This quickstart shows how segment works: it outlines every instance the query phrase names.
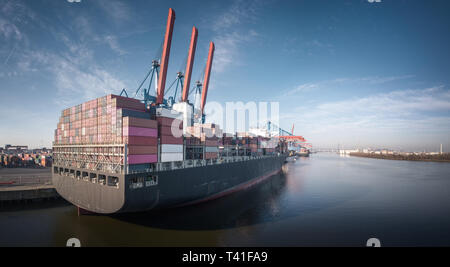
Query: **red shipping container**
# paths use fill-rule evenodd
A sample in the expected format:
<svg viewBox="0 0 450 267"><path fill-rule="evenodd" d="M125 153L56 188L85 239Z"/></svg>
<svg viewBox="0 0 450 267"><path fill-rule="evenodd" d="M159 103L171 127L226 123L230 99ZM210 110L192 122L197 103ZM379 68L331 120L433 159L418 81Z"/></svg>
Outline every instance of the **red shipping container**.
<svg viewBox="0 0 450 267"><path fill-rule="evenodd" d="M215 141L211 140L206 140L205 143L206 146L218 146L218 142L216 139Z"/></svg>
<svg viewBox="0 0 450 267"><path fill-rule="evenodd" d="M129 145L128 148L128 154L131 155L139 155L152 154L156 154L157 152L157 146L153 146L135 145Z"/></svg>
<svg viewBox="0 0 450 267"><path fill-rule="evenodd" d="M170 136L160 136L160 140L161 144L183 144L183 137L177 138Z"/></svg>
<svg viewBox="0 0 450 267"><path fill-rule="evenodd" d="M170 126L159 126L159 130L158 132L160 136L167 136L178 137L182 137L183 135L183 131L180 129L174 129L174 132L172 132L172 127Z"/></svg>
<svg viewBox="0 0 450 267"><path fill-rule="evenodd" d="M157 144L157 138L155 137L147 137L133 136L129 136L127 137L123 137L123 139L122 139L124 144L135 145L143 145L156 146Z"/></svg>
<svg viewBox="0 0 450 267"><path fill-rule="evenodd" d="M218 157L217 153L216 153L209 152L205 153L205 159L214 159Z"/></svg>
<svg viewBox="0 0 450 267"><path fill-rule="evenodd" d="M179 126L180 129L182 129L183 125L182 120L169 118L165 117L157 117L158 124L161 126L172 126L173 121L175 120L175 126Z"/></svg>
<svg viewBox="0 0 450 267"><path fill-rule="evenodd" d="M129 126L140 127L157 129L158 125L158 123L156 120L152 120L140 118L132 117L123 117L123 126Z"/></svg>
<svg viewBox="0 0 450 267"><path fill-rule="evenodd" d="M117 108L124 108L137 110L142 111L146 111L145 105L143 103L132 101L129 100L132 98L127 98L119 97L121 98L116 98L112 99L111 103L112 107Z"/></svg>

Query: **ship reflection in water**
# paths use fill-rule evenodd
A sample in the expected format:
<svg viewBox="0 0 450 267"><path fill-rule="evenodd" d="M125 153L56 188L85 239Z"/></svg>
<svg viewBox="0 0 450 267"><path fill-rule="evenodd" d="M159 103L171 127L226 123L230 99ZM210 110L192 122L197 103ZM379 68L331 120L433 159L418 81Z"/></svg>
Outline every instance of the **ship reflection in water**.
<svg viewBox="0 0 450 267"><path fill-rule="evenodd" d="M64 246L68 238L77 237L83 246L308 246L365 246L367 239L374 237L380 239L383 246L450 245L450 180L448 176L450 167L448 163L394 161L350 157L346 159L335 154L318 154L301 158L286 164L283 172L268 179L254 187L213 201L193 206L143 213L108 216L78 216L75 207L59 205L0 211L0 246Z"/></svg>

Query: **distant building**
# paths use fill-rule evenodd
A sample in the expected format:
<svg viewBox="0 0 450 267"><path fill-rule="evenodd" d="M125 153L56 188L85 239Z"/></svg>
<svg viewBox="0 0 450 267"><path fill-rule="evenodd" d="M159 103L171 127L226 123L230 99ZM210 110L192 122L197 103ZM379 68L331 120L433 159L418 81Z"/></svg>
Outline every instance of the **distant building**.
<svg viewBox="0 0 450 267"><path fill-rule="evenodd" d="M21 151L28 150L28 146L17 145L13 146L9 144L5 145L5 150L8 151Z"/></svg>

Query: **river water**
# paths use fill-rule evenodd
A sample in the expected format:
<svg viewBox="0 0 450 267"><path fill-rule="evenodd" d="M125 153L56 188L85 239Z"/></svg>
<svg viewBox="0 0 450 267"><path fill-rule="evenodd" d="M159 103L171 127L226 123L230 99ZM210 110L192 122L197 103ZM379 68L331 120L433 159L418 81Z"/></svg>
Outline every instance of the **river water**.
<svg viewBox="0 0 450 267"><path fill-rule="evenodd" d="M0 212L0 246L65 246L68 239L74 237L79 239L82 246L365 246L368 238L378 238L383 246L450 246L450 163L396 161L351 157L341 157L335 154L319 153L307 158L300 158L296 161L287 163L285 171L248 190L239 192L220 199L199 205L162 211L114 216L77 216L76 207L62 203L39 203L24 207L11 207Z"/></svg>

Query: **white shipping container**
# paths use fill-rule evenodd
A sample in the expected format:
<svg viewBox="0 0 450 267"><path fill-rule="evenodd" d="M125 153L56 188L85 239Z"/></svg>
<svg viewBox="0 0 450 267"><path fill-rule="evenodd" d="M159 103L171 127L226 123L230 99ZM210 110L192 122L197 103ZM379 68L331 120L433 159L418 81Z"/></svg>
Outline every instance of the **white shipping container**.
<svg viewBox="0 0 450 267"><path fill-rule="evenodd" d="M218 147L212 147L206 146L205 148L205 152L208 153L217 153L218 151Z"/></svg>
<svg viewBox="0 0 450 267"><path fill-rule="evenodd" d="M161 153L161 162L166 162L179 161L183 161L183 153Z"/></svg>
<svg viewBox="0 0 450 267"><path fill-rule="evenodd" d="M182 117L184 127L183 128L183 134L186 134L187 132L187 127L192 126L193 105L189 104L185 102L178 102L180 103L175 103L172 108L174 109L172 110L179 112L181 117Z"/></svg>
<svg viewBox="0 0 450 267"><path fill-rule="evenodd" d="M161 107L156 109L156 116L161 117L166 117L175 119L179 119L182 120L182 114L178 112L171 109L168 109L166 108Z"/></svg>
<svg viewBox="0 0 450 267"><path fill-rule="evenodd" d="M183 153L183 145L169 144L162 144L160 147L160 152L163 153Z"/></svg>

